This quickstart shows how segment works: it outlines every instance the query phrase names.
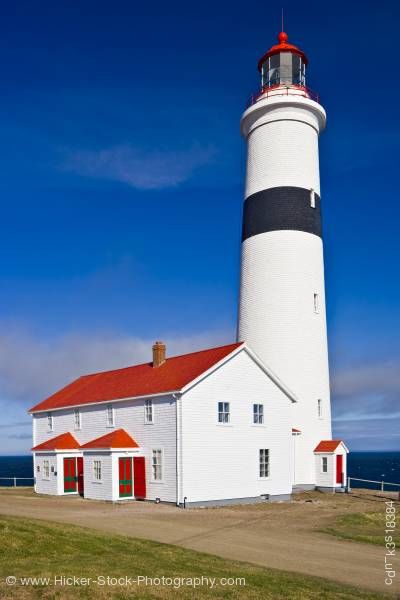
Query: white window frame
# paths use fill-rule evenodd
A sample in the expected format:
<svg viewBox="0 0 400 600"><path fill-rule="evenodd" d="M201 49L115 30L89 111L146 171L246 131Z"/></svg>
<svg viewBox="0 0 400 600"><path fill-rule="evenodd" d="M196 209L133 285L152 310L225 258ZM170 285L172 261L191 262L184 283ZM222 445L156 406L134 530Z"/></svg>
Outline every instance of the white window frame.
<svg viewBox="0 0 400 600"><path fill-rule="evenodd" d="M151 453L151 481L154 483L164 483L164 452L163 448L158 447L156 448L152 448ZM159 472L160 476L156 478L157 472L157 467L159 468ZM154 462L154 459L159 457L159 461ZM154 453L158 453L157 455Z"/></svg>
<svg viewBox="0 0 400 600"><path fill-rule="evenodd" d="M231 403L227 402L220 401L217 406L218 410L218 425L229 425L230 423L230 404Z"/></svg>
<svg viewBox="0 0 400 600"><path fill-rule="evenodd" d="M81 416L81 412L79 408L75 408L74 411L74 430L81 430L82 424Z"/></svg>
<svg viewBox="0 0 400 600"><path fill-rule="evenodd" d="M53 420L53 416L52 412L48 412L47 415L47 420L48 432L53 432L54 423Z"/></svg>
<svg viewBox="0 0 400 600"><path fill-rule="evenodd" d="M151 399L145 399L144 404L144 420L145 424L154 424L154 409L153 400Z"/></svg>
<svg viewBox="0 0 400 600"><path fill-rule="evenodd" d="M115 427L115 413L113 404L109 403L111 404L107 404L106 411L106 421L107 427L111 428Z"/></svg>
<svg viewBox="0 0 400 600"><path fill-rule="evenodd" d="M313 296L314 298L314 312L315 314L319 314L320 310L319 294L316 292L315 291Z"/></svg>
<svg viewBox="0 0 400 600"><path fill-rule="evenodd" d="M314 189L311 188L310 191L310 204L311 208L315 209L316 207L315 197L315 193Z"/></svg>
<svg viewBox="0 0 400 600"><path fill-rule="evenodd" d="M264 425L264 404L257 403L253 403L253 425Z"/></svg>
<svg viewBox="0 0 400 600"><path fill-rule="evenodd" d="M49 480L50 478L50 461L49 459L45 459L43 460L42 471L42 479L45 480Z"/></svg>
<svg viewBox="0 0 400 600"><path fill-rule="evenodd" d="M317 410L318 418L321 419L323 418L323 408L322 399L318 399L317 402Z"/></svg>
<svg viewBox="0 0 400 600"><path fill-rule="evenodd" d="M321 459L321 473L328 473L328 457L326 456L322 456Z"/></svg>
<svg viewBox="0 0 400 600"><path fill-rule="evenodd" d="M102 475L102 461L99 459L95 459L94 458L92 467L93 481L95 483L102 483L103 480Z"/></svg>
<svg viewBox="0 0 400 600"><path fill-rule="evenodd" d="M269 479L270 475L270 450L265 448L259 449L258 456L258 460L259 462L258 467L259 479Z"/></svg>

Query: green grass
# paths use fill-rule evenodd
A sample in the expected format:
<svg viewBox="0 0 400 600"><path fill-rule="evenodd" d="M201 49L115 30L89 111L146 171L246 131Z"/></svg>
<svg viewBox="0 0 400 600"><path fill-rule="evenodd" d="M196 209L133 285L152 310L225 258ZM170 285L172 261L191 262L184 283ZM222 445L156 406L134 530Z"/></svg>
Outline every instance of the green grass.
<svg viewBox="0 0 400 600"><path fill-rule="evenodd" d="M32 599L56 599L83 598L100 600L104 598L119 599L137 598L145 600L152 598L163 599L213 599L222 598L294 600L316 599L331 600L355 600L360 598L360 590L331 582L323 579L259 567L244 563L229 561L218 557L164 544L115 535L103 534L90 529L41 521L4 517L0 517L0 599L14 598L19 600ZM100 587L95 584L85 587L23 586L19 584L12 586L5 585L5 577L10 575L21 577L51 577L58 575L96 578L100 575L115 577L134 577L140 575L152 577L222 577L245 578L246 586L224 587L220 585L212 590L208 587L183 587L176 589L165 587ZM365 591L362 596L365 600L383 599L387 596Z"/></svg>
<svg viewBox="0 0 400 600"><path fill-rule="evenodd" d="M362 513L356 513L339 516L328 526L321 530L322 531L343 539L374 544L383 546L385 542L384 538L385 534L385 509L383 508L380 512ZM398 548L400 544L400 537L398 532L394 539ZM399 530L399 522L397 525L397 533Z"/></svg>

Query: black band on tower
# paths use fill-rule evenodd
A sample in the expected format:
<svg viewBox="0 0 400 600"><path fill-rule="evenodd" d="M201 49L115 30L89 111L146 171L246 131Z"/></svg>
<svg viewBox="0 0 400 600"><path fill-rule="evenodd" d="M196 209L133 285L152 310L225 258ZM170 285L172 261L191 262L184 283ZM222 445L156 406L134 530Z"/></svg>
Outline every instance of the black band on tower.
<svg viewBox="0 0 400 600"><path fill-rule="evenodd" d="M244 201L242 241L255 235L271 231L282 230L296 230L314 234L322 238L320 198L318 194L307 189L287 186L289 187L276 187L261 191L251 195Z"/></svg>

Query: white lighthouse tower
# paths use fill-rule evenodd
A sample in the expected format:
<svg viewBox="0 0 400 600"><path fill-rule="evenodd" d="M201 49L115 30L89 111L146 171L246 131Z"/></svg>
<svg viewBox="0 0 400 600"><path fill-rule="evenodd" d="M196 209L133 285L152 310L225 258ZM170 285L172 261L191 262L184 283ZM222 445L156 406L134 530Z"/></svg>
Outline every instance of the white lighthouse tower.
<svg viewBox="0 0 400 600"><path fill-rule="evenodd" d="M293 483L302 486L315 485L316 473L313 452L320 440L331 440L331 417L325 303L323 249L321 226L321 200L319 170L318 137L325 125L326 114L317 97L305 85L307 58L300 49L289 43L286 33L280 32L278 42L261 59L258 66L261 74L261 89L241 118L241 132L247 143L247 166L243 220L238 339L245 340L254 351L297 396L298 402L293 405L293 442L294 464Z"/></svg>

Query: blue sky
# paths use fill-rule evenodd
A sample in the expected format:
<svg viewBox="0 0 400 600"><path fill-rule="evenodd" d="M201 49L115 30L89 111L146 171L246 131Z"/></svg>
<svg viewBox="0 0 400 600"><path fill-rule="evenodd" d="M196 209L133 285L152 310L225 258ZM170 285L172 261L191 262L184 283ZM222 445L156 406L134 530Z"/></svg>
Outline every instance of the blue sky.
<svg viewBox="0 0 400 600"><path fill-rule="evenodd" d="M229 2L177 3L152 2L148 9L117 0L112 2L46 3L18 2L3 8L0 23L0 145L2 217L0 221L0 395L1 423L0 454L25 453L30 447L30 420L25 409L83 372L116 367L149 359L152 340L165 339L171 354L231 341L235 334L245 148L239 134L239 120L249 95L258 88L257 60L274 43L280 27L280 4L260 2L235 7ZM320 2L285 3L287 33L309 55L308 85L319 92L328 114L328 128L321 138L321 169L334 434L347 440L352 449L400 449L399 255L398 226L400 214L397 190L399 125L397 103L399 91L397 33L400 11L398 3L330 3L322 9Z"/></svg>

